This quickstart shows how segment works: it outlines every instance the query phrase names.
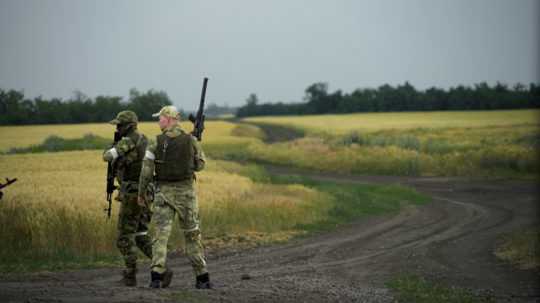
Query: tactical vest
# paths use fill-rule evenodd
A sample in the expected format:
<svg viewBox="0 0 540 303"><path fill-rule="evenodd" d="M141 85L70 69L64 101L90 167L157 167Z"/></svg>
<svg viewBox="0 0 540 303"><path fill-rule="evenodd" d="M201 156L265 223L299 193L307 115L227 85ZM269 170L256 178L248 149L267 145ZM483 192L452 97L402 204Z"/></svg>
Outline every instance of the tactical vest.
<svg viewBox="0 0 540 303"><path fill-rule="evenodd" d="M126 136L136 143L134 150L130 151L126 154L126 162L122 176L122 181L131 181L138 182L140 174L142 167L142 161L144 157L148 142L145 136L134 131Z"/></svg>
<svg viewBox="0 0 540 303"><path fill-rule="evenodd" d="M166 136L168 135L162 134L157 136L156 156L155 163L156 180L169 182L174 181L180 181L193 179L194 175L194 148L191 135L183 133L173 138Z"/></svg>

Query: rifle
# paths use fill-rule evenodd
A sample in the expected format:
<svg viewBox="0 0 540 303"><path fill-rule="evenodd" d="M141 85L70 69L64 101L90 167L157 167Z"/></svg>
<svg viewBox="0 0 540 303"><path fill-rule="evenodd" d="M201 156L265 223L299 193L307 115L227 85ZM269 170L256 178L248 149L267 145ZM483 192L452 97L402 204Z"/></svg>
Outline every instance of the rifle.
<svg viewBox="0 0 540 303"><path fill-rule="evenodd" d="M108 163L107 169L106 192L106 199L108 203L108 208L105 208L104 211L107 212L107 216L110 220L111 214L112 194L118 187L114 184L116 165L113 165L112 161ZM114 134L114 141L112 146L114 146L117 142L121 140L121 136L119 132L117 130Z"/></svg>
<svg viewBox="0 0 540 303"><path fill-rule="evenodd" d="M2 191L1 193L1 189L2 189L17 181L17 178L12 179L6 178L6 183L4 184L0 183L0 200L2 199L3 195Z"/></svg>
<svg viewBox="0 0 540 303"><path fill-rule="evenodd" d="M204 111L204 104L205 98L208 79L208 78L205 77L203 81L203 85L201 94L201 98L198 110L195 117L191 113L188 118L194 125L194 130L193 128L192 134L196 137L198 141L202 141L202 133L204 130L204 122L205 118Z"/></svg>

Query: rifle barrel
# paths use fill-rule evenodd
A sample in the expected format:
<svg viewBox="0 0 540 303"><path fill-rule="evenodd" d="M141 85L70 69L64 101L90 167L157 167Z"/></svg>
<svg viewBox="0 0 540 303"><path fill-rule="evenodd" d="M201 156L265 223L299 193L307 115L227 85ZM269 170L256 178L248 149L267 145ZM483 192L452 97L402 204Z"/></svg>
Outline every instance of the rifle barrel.
<svg viewBox="0 0 540 303"><path fill-rule="evenodd" d="M202 117L204 109L204 104L206 92L207 87L208 79L206 76L203 80L203 85L201 94L201 98L199 107L197 115L198 120L199 119Z"/></svg>

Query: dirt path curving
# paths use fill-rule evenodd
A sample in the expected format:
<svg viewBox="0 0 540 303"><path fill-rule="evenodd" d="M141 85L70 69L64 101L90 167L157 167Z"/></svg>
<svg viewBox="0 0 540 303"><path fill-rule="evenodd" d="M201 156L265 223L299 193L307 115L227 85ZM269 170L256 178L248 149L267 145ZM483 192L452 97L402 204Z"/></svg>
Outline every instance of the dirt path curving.
<svg viewBox="0 0 540 303"><path fill-rule="evenodd" d="M385 286L385 282L400 273L414 273L451 285L468 288L478 293L492 296L501 302L536 302L540 297L539 272L518 270L496 259L492 253L498 235L515 229L539 224L538 215L539 196L534 183L523 181L474 181L461 179L352 176L321 174L269 166L269 171L274 174L302 174L320 180L355 183L401 184L413 187L432 196L433 202L421 207L409 207L397 215L369 218L341 227L337 230L284 244L231 253L211 255L208 261L211 275L217 287L211 291L198 291L193 289L193 275L185 258L178 256L172 257L170 264L175 272L175 278L170 288L156 291L147 288L149 275L147 266L138 274L139 288L125 288L114 283L118 278L118 269L102 269L5 277L0 277L0 302L167 302L171 301L192 302L393 302L392 294Z"/></svg>
<svg viewBox="0 0 540 303"><path fill-rule="evenodd" d="M261 123L253 122L244 122L244 123L255 126L261 129L265 133L265 137L263 141L268 144L279 142L284 142L293 140L304 137L305 133L301 130L286 126L282 126L274 124Z"/></svg>

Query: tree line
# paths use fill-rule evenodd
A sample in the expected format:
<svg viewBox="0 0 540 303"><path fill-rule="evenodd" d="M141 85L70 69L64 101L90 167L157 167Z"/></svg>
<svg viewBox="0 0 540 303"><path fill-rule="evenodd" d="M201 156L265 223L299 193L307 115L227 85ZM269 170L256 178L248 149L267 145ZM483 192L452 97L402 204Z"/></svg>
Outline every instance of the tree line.
<svg viewBox="0 0 540 303"><path fill-rule="evenodd" d="M501 83L491 86L484 82L471 87L460 85L446 90L434 87L424 90L416 90L408 81L401 85L393 86L386 84L375 89L371 88L365 88L357 89L348 94L338 90L332 93L328 92L328 83L319 82L308 86L305 90L304 103L285 103L281 102L260 104L256 94L252 94L246 99L246 104L238 109L237 117L272 115L296 115L342 113L367 112L430 111L461 110L484 110L536 108L540 108L540 85L532 83L528 86L518 83L511 87Z"/></svg>
<svg viewBox="0 0 540 303"><path fill-rule="evenodd" d="M446 90L434 87L424 90L417 90L408 82L394 87L387 84L375 88L365 88L357 89L348 94L340 90L329 92L327 83L319 82L306 87L303 103L260 103L256 94L252 94L247 98L246 103L235 112L237 117L269 115L297 115L365 112L471 110L540 108L540 85L533 83L527 86L519 83L511 87L501 83L491 86L486 83L476 84L472 87L460 85ZM14 90L4 90L0 88L0 125L75 123L104 122L111 120L120 110L134 110L142 121L153 121L151 114L158 111L162 106L173 104L164 91L149 90L143 93L135 89L130 90L128 100L124 101L122 97L114 96L98 96L92 99L80 92L75 92L73 97L66 100L55 98L48 100L41 97L30 99L25 97L23 92ZM210 104L207 110L215 115L232 112L236 108L222 107Z"/></svg>
<svg viewBox="0 0 540 303"><path fill-rule="evenodd" d="M238 108L226 105L221 106L215 103L210 103L205 107L205 111L204 112L207 118L219 118L220 116L229 115L234 116Z"/></svg>
<svg viewBox="0 0 540 303"><path fill-rule="evenodd" d="M123 110L131 110L136 112L140 121L156 120L150 116L160 110L163 106L173 104L167 95L164 91L149 90L146 92L140 92L135 89L130 89L128 101L124 101L122 97L114 96L98 96L92 99L77 91L74 96L67 100L63 100L58 98L47 100L41 97L30 99L25 97L23 92L14 90L6 90L0 89L0 125L46 124L104 122L109 121L115 117L117 113Z"/></svg>

